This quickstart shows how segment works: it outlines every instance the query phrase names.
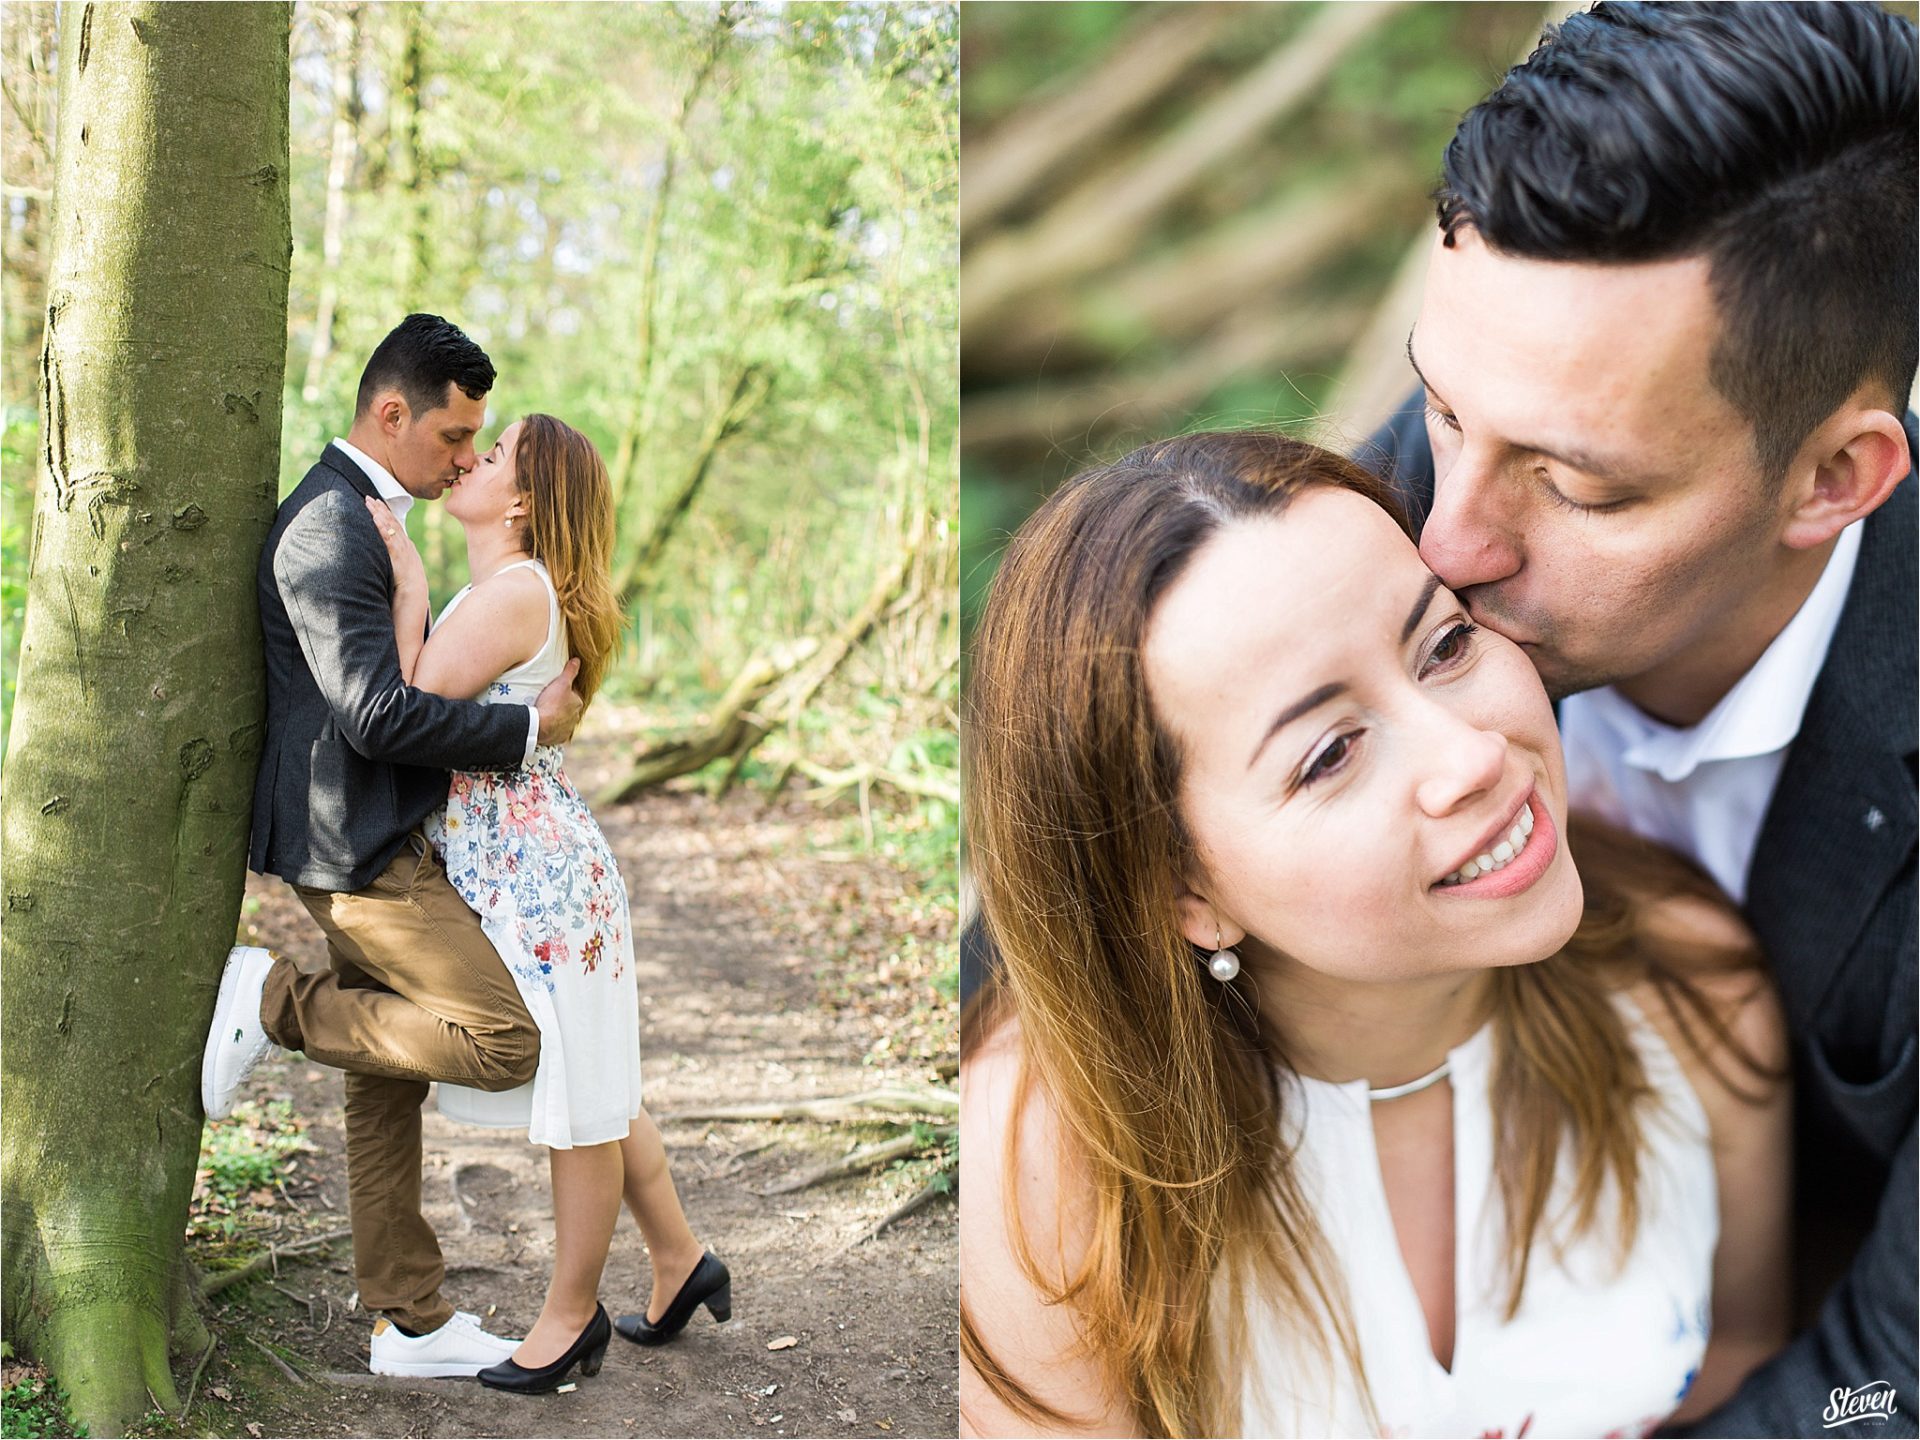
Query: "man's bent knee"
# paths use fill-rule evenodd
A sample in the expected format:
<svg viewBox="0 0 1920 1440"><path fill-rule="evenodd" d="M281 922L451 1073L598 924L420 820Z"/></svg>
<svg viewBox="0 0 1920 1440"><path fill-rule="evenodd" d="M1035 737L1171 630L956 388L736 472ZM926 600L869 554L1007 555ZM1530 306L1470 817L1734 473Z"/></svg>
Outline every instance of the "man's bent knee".
<svg viewBox="0 0 1920 1440"><path fill-rule="evenodd" d="M532 1081L537 1070L539 1051L539 1031L530 1018L524 1025L516 1023L497 1031L475 1037L480 1051L481 1075L472 1082L473 1088L489 1092L510 1090Z"/></svg>

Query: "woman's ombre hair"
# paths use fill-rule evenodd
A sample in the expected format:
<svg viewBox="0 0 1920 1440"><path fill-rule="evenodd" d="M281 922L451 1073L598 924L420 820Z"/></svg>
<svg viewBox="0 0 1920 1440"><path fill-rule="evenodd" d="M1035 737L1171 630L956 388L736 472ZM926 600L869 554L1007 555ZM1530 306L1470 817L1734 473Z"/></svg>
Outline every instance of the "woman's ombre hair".
<svg viewBox="0 0 1920 1440"><path fill-rule="evenodd" d="M611 581L611 555L616 525L608 470L587 436L549 415L537 413L524 417L514 456L515 486L528 505L527 521L520 529L523 549L544 563L555 585L571 655L581 661L575 688L588 703L601 685L625 624Z"/></svg>

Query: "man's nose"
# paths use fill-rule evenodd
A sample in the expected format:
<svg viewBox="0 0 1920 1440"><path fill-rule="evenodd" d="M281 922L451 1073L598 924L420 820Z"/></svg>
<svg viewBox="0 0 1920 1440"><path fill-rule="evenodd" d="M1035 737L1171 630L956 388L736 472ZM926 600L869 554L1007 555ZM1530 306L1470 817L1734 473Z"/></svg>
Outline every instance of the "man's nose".
<svg viewBox="0 0 1920 1440"><path fill-rule="evenodd" d="M1503 580L1520 570L1523 555L1515 537L1513 497L1499 475L1466 447L1442 473L1436 473L1433 503L1420 535L1420 557L1448 588L1457 591Z"/></svg>
<svg viewBox="0 0 1920 1440"><path fill-rule="evenodd" d="M1433 703L1434 727L1422 749L1428 758L1426 772L1417 787L1416 800L1422 812L1436 818L1446 816L1497 787L1505 773L1508 744L1506 737L1497 731L1483 729L1440 702Z"/></svg>

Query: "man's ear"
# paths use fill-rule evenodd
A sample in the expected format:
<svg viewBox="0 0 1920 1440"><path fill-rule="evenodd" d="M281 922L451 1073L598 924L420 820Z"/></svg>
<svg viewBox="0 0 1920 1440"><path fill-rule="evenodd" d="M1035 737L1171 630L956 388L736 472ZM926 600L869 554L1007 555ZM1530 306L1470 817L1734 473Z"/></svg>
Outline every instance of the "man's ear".
<svg viewBox="0 0 1920 1440"><path fill-rule="evenodd" d="M1789 482L1799 489L1781 539L1795 549L1809 549L1827 542L1848 525L1878 509L1912 468L1905 430L1897 416L1856 396L1813 433L1797 458Z"/></svg>
<svg viewBox="0 0 1920 1440"><path fill-rule="evenodd" d="M1233 924L1217 910L1209 898L1182 884L1175 901L1181 932L1191 943L1208 952L1232 947L1246 937L1244 929Z"/></svg>
<svg viewBox="0 0 1920 1440"><path fill-rule="evenodd" d="M391 436L396 434L411 415L410 408L402 395L395 391L387 391L376 396L372 406L373 412L383 432Z"/></svg>

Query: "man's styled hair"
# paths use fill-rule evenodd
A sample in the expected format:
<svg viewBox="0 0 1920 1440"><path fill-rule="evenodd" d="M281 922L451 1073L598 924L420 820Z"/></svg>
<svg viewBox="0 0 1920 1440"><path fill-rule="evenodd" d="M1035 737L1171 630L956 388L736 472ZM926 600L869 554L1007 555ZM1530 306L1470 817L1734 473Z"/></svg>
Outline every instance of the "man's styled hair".
<svg viewBox="0 0 1920 1440"><path fill-rule="evenodd" d="M1777 480L1805 439L1863 380L1878 380L1905 406L1916 370L1916 170L1916 42L1912 24L1868 3L1668 4L1607 0L1557 26L1493 94L1467 114L1447 150L1437 213L1448 245L1464 224L1500 253L1551 261L1634 263L1704 255L1724 329L1711 359L1712 382L1753 425L1760 465Z"/></svg>
<svg viewBox="0 0 1920 1440"><path fill-rule="evenodd" d="M446 404L448 384L456 384L470 399L481 400L490 390L497 374L487 354L457 326L437 315L418 313L408 315L375 349L360 379L356 401L356 416L365 413L380 390L397 388L406 400L415 419Z"/></svg>

